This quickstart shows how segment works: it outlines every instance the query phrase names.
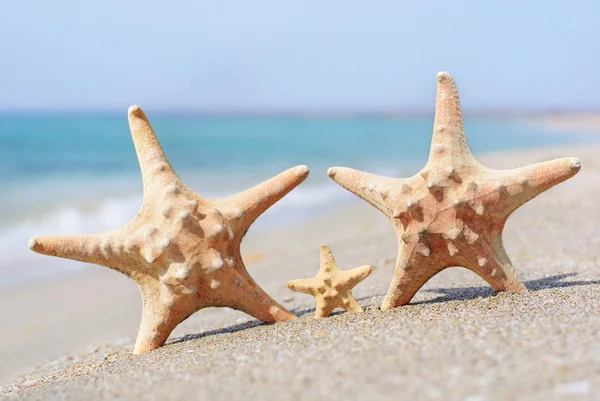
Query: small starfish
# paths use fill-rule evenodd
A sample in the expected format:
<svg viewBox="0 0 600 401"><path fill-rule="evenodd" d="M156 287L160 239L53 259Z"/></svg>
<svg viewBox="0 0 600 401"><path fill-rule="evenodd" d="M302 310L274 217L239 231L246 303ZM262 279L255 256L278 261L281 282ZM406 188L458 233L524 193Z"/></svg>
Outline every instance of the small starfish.
<svg viewBox="0 0 600 401"><path fill-rule="evenodd" d="M320 268L319 273L315 277L307 279L299 279L290 281L286 284L291 290L308 294L315 297L317 306L315 314L316 318L328 317L337 306L348 311L357 312L363 312L362 308L354 298L351 292L356 285L370 275L372 270L370 266L366 265L347 271L342 271L338 269L330 249L327 245L321 245L320 250Z"/></svg>
<svg viewBox="0 0 600 401"><path fill-rule="evenodd" d="M32 250L39 253L102 265L121 272L139 284L143 302L142 319L133 354L143 353L163 345L174 328L191 314L205 307L222 306L240 310L266 322L292 320L296 317L275 301L255 283L245 268L240 251L241 241L251 224L266 210L304 180L309 172L307 166L298 166L239 194L224 199L214 200L199 196L182 182L169 163L143 111L135 105L129 109L129 123L142 174L144 194L141 210L133 220L122 228L102 234L32 238L29 244Z"/></svg>
<svg viewBox="0 0 600 401"><path fill-rule="evenodd" d="M336 183L365 200L388 216L395 227L398 239L399 249L394 276L381 308L385 310L408 303L419 289L433 276L447 267L464 266L479 275L497 291L503 290L520 293L528 291L518 278L503 246L502 233L506 220L518 207L557 184L575 175L581 168L577 158L563 158L511 170L493 170L478 163L469 150L464 131L457 88L450 74L442 72L437 75L438 84L434 130L428 163L419 173L409 178L399 179L379 176L343 167L331 167L327 173Z"/></svg>

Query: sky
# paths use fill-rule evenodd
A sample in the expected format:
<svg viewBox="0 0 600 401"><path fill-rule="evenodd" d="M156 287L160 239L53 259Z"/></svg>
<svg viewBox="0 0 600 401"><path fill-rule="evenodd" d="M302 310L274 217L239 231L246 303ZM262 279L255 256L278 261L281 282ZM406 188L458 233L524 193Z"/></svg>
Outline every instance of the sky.
<svg viewBox="0 0 600 401"><path fill-rule="evenodd" d="M499 1L301 0L203 1L199 0L163 1L0 0L0 111L55 110L123 110L136 103L148 110L215 112L421 112L433 109L437 71L449 71L458 82L463 108L479 111L500 110L563 110L600 109L600 23L600 0L536 1L510 0Z"/></svg>

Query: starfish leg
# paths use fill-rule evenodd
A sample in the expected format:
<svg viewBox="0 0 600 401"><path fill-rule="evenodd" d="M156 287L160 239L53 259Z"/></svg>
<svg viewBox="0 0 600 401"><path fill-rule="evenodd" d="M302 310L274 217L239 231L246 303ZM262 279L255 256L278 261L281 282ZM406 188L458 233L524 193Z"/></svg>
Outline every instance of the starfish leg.
<svg viewBox="0 0 600 401"><path fill-rule="evenodd" d="M353 296L350 294L345 305L345 309L349 311L359 313L364 311L363 309Z"/></svg>
<svg viewBox="0 0 600 401"><path fill-rule="evenodd" d="M329 177L339 185L354 194L358 196L387 215L391 217L394 207L389 204L388 195L390 188L401 185L403 180L395 179L368 173L353 169L344 167L331 167L328 171Z"/></svg>
<svg viewBox="0 0 600 401"><path fill-rule="evenodd" d="M284 321L295 320L297 317L274 300L251 278L249 274L242 274L239 272L227 280L226 285L237 288L233 298L221 299L217 297L214 301L217 305L230 307L249 314L257 319L268 323Z"/></svg>
<svg viewBox="0 0 600 401"><path fill-rule="evenodd" d="M469 149L464 131L463 122L458 91L456 84L452 76L446 72L440 72L437 76L438 81L436 105L434 125L434 131L430 151L428 166L432 167L447 155L452 155L452 160L448 160L452 165L459 160L464 163L466 161L475 161Z"/></svg>
<svg viewBox="0 0 600 401"><path fill-rule="evenodd" d="M168 161L151 125L142 109L134 105L129 108L128 113L129 124L132 137L139 162L145 191L147 191L154 182L159 173L166 181L179 180L176 174Z"/></svg>
<svg viewBox="0 0 600 401"><path fill-rule="evenodd" d="M300 292L311 295L314 295L313 287L315 287L311 284L312 280L310 279L296 279L288 282L287 285L288 288L294 291Z"/></svg>
<svg viewBox="0 0 600 401"><path fill-rule="evenodd" d="M469 262L465 267L476 273L492 286L497 291L506 291L518 293L524 293L528 290L519 279L515 270L501 242L497 242L493 245L486 246L484 242L473 250L473 254L478 255L477 259Z"/></svg>
<svg viewBox="0 0 600 401"><path fill-rule="evenodd" d="M372 268L368 265L364 265L347 271L340 272L344 276L344 282L349 284L349 288L352 288L371 274Z"/></svg>
<svg viewBox="0 0 600 401"><path fill-rule="evenodd" d="M141 354L160 347L165 344L169 336L176 326L196 311L195 305L188 303L177 303L171 306L165 304L161 299L160 292L157 288L140 285L143 303L142 312L142 317L133 352L135 354Z"/></svg>
<svg viewBox="0 0 600 401"><path fill-rule="evenodd" d="M238 219L238 225L242 227L246 230L258 217L279 200L297 186L305 180L309 173L308 166L302 165L287 170L270 179L259 184L247 190L226 199L225 202L232 206L229 213L234 219Z"/></svg>
<svg viewBox="0 0 600 401"><path fill-rule="evenodd" d="M436 274L440 272L444 268L434 269L435 268L424 269L422 265L428 262L420 257L413 246L405 245L399 253L393 278L381 307L382 311L388 310L409 303L414 296L425 283Z"/></svg>
<svg viewBox="0 0 600 401"><path fill-rule="evenodd" d="M575 175L581 168L581 162L576 158L570 158L563 158L535 164L512 170L506 171L504 178L500 181L503 186L499 187L505 192L505 196L500 195L502 210L508 215L522 205L545 191Z"/></svg>
<svg viewBox="0 0 600 401"><path fill-rule="evenodd" d="M329 269L337 269L336 263L330 248L326 245L321 243L320 248L320 270Z"/></svg>
<svg viewBox="0 0 600 401"><path fill-rule="evenodd" d="M46 255L70 259L82 262L97 264L108 267L128 275L128 272L124 271L122 267L118 262L117 258L121 253L124 250L119 241L114 240L110 235L84 235L62 236L49 236L32 238L29 242L30 249L38 253Z"/></svg>
<svg viewBox="0 0 600 401"><path fill-rule="evenodd" d="M327 304L323 298L317 297L316 300L316 308L314 317L317 318L325 318L329 316L335 307Z"/></svg>
<svg viewBox="0 0 600 401"><path fill-rule="evenodd" d="M29 242L30 249L38 253L42 254L70 259L90 263L94 263L101 255L100 248L101 250L102 239L96 235L78 235L76 236L49 236L32 238Z"/></svg>

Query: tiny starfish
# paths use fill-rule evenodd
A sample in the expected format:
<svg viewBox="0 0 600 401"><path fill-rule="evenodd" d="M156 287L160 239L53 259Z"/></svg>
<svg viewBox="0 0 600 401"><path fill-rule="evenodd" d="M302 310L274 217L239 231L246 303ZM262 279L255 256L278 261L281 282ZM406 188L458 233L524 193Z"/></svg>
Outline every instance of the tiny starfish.
<svg viewBox="0 0 600 401"><path fill-rule="evenodd" d="M129 109L129 123L142 174L144 196L141 210L135 218L122 228L101 234L32 238L29 244L32 250L39 253L102 265L118 271L137 282L141 292L143 303L141 323L133 354L143 353L162 346L174 328L191 314L205 307L220 306L238 309L266 322L292 320L296 317L275 301L255 283L245 268L240 251L241 241L252 223L266 210L304 180L309 172L307 166L298 166L239 194L224 199L214 200L199 196L182 182L169 163L143 111L135 105Z"/></svg>
<svg viewBox="0 0 600 401"><path fill-rule="evenodd" d="M502 233L506 220L514 210L555 185L573 176L581 169L577 158L563 158L511 170L493 170L478 163L469 150L464 131L458 93L454 80L448 73L442 72L437 75L438 84L434 130L428 163L419 173L409 178L399 179L379 176L343 167L331 167L327 173L336 183L360 197L384 213L392 222L397 233L399 248L394 277L380 309L384 310L409 303L419 289L433 276L447 267L463 266L479 275L497 291L503 290L520 293L528 291L518 278L503 246Z"/></svg>
<svg viewBox="0 0 600 401"><path fill-rule="evenodd" d="M370 266L366 265L347 271L342 271L338 269L330 249L327 245L321 245L320 250L320 268L319 273L315 277L307 279L299 279L290 281L286 284L291 290L305 293L315 297L317 306L315 314L315 318L321 318L329 316L332 311L337 307L354 312L363 312L362 308L354 298L351 292L356 285L370 275L372 270Z"/></svg>

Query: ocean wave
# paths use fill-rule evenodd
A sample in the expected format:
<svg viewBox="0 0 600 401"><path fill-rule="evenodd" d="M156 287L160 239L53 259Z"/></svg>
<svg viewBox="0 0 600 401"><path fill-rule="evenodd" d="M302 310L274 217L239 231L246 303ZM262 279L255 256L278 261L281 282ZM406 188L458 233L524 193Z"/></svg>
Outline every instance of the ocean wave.
<svg viewBox="0 0 600 401"><path fill-rule="evenodd" d="M6 272L9 274L0 274L0 287L3 287L38 278L43 278L74 269L80 269L86 265L77 262L60 260L39 255L29 250L28 241L31 237L47 235L65 235L108 231L126 223L134 216L139 209L141 202L139 197L109 198L100 201L99 206L91 210L78 207L65 207L37 216L24 216L24 219L4 227L0 230L0 254L4 255L0 266L0 273Z"/></svg>

